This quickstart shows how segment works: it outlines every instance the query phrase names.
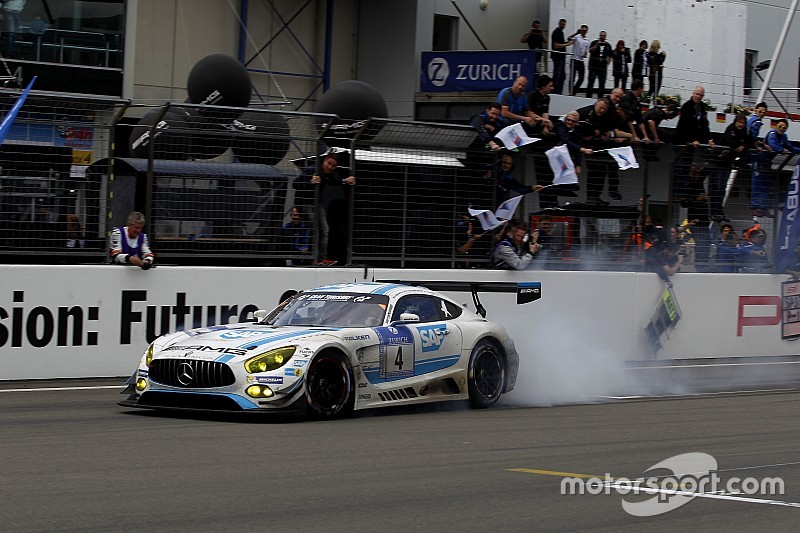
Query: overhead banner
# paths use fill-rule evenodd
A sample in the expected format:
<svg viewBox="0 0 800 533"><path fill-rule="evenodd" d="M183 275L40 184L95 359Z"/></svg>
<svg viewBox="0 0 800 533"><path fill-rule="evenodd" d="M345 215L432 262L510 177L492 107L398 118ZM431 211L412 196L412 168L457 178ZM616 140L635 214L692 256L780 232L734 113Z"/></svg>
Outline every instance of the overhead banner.
<svg viewBox="0 0 800 533"><path fill-rule="evenodd" d="M510 50L506 51L469 51L447 52L421 52L421 92L432 92L499 91L512 85L514 80L520 76L525 76L529 79L528 89L534 88L535 78L535 53L529 50Z"/></svg>

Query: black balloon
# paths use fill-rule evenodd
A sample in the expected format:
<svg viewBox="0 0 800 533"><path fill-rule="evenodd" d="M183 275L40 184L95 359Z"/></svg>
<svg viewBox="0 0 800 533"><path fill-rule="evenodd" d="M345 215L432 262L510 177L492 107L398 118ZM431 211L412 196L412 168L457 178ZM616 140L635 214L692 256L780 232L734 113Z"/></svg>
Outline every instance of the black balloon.
<svg viewBox="0 0 800 533"><path fill-rule="evenodd" d="M190 71L187 82L187 89L190 103L212 106L245 107L249 105L252 89L249 73L241 63L233 57L223 54L212 54L198 61Z"/></svg>
<svg viewBox="0 0 800 533"><path fill-rule="evenodd" d="M186 159L188 145L186 137L186 122L182 114L168 110L158 122L152 136L154 140L154 159L182 160ZM129 141L131 155L136 158L148 158L150 154L151 130L162 109L153 109L144 115L132 129Z"/></svg>
<svg viewBox="0 0 800 533"><path fill-rule="evenodd" d="M233 151L239 162L271 165L275 165L281 161L288 151L290 143L290 131L288 123L285 117L279 113L247 111L225 127L230 130L232 136Z"/></svg>
<svg viewBox="0 0 800 533"><path fill-rule="evenodd" d="M388 114L387 106L381 94L372 85L356 80L350 80L339 83L324 93L318 102L315 109L317 113L332 114L339 116L328 133L329 137L342 140L351 139L355 133L359 131L368 118L386 118Z"/></svg>
<svg viewBox="0 0 800 533"><path fill-rule="evenodd" d="M213 159L223 154L231 145L230 135L226 128L214 117L209 117L202 109L185 107L178 110L183 116L187 126L186 153L187 157L193 159Z"/></svg>

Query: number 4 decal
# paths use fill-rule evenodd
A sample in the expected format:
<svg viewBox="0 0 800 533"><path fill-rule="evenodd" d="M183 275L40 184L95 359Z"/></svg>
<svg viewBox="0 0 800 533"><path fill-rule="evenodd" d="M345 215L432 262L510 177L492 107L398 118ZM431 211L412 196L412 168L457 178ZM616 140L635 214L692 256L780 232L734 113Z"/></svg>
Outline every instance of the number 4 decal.
<svg viewBox="0 0 800 533"><path fill-rule="evenodd" d="M402 346L398 346L398 349L394 363L398 370L402 370L403 368L403 359Z"/></svg>

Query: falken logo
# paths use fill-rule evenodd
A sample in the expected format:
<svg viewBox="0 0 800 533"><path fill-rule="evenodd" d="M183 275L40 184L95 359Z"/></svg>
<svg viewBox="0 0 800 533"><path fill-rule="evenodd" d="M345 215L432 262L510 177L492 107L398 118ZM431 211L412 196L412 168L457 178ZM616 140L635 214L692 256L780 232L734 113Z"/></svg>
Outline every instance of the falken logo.
<svg viewBox="0 0 800 533"><path fill-rule="evenodd" d="M263 335L263 332L253 331L228 331L220 334L220 338L227 339L238 339L255 337Z"/></svg>
<svg viewBox="0 0 800 533"><path fill-rule="evenodd" d="M438 324L430 326L420 327L417 328L419 332L422 344L422 351L425 352L438 350L443 342L446 328L445 324Z"/></svg>

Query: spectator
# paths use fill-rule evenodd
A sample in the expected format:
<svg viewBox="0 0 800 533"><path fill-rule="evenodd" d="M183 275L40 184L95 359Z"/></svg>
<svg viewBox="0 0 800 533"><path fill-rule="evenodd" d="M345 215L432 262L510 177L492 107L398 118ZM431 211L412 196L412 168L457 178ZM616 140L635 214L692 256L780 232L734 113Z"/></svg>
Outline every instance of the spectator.
<svg viewBox="0 0 800 533"><path fill-rule="evenodd" d="M547 44L547 38L540 26L540 20L534 20L531 25L531 29L522 36L519 42L527 44L530 50L535 51L535 58L536 72L540 72L540 61Z"/></svg>
<svg viewBox="0 0 800 533"><path fill-rule="evenodd" d="M628 76L630 72L631 53L631 49L625 46L625 41L620 39L611 54L612 65L611 66L611 71L614 76L614 87L619 87L624 91L625 87L628 83Z"/></svg>
<svg viewBox="0 0 800 533"><path fill-rule="evenodd" d="M567 54L566 47L572 45L573 41L564 37L564 29L566 25L566 20L562 18L559 21L556 29L554 29L551 35L551 56L553 64L553 74L554 92L557 94L563 94L563 86L566 76L565 67Z"/></svg>
<svg viewBox="0 0 800 533"><path fill-rule="evenodd" d="M527 194L543 188L537 185L529 186L523 184L516 179L513 174L514 164L514 159L512 155L506 152L501 155L498 160L496 166L488 169L484 177L488 180L494 178L495 185L499 188L500 196L506 199L514 196Z"/></svg>
<svg viewBox="0 0 800 533"><path fill-rule="evenodd" d="M772 217L774 216L769 207L770 185L770 177L774 175L770 168L773 159L776 155L787 154L800 154L800 148L789 141L786 132L789 124L786 119L778 119L774 124L774 128L768 132L764 139L764 143L769 153L762 153L761 169L755 184L751 192L751 201L752 215L757 216Z"/></svg>
<svg viewBox="0 0 800 533"><path fill-rule="evenodd" d="M550 94L554 88L553 80L548 75L542 75L537 77L537 89L528 95L528 101L527 105L529 112L534 118L535 124L532 130L533 133L545 135L550 134L553 128L553 124L549 116Z"/></svg>
<svg viewBox="0 0 800 533"><path fill-rule="evenodd" d="M687 182L689 170L695 159L699 154L697 149L702 145L709 144L712 148L716 145L710 136L710 128L705 103L703 99L705 94L703 86L696 86L689 100L682 105L680 115L675 131L676 139L676 148L679 152L674 165L674 182L677 190L681 190Z"/></svg>
<svg viewBox="0 0 800 533"><path fill-rule="evenodd" d="M46 30L46 24L40 15L35 15L29 24L27 30L33 45L33 57L38 60L39 58L39 51L41 44L42 38Z"/></svg>
<svg viewBox="0 0 800 533"><path fill-rule="evenodd" d="M669 104L664 108L658 107L654 107L643 114L642 118L646 136L644 141L659 144L663 143L663 131L660 127L661 122L665 120L670 120L676 117L678 112L676 104Z"/></svg>
<svg viewBox="0 0 800 533"><path fill-rule="evenodd" d="M800 241L795 246L795 255L793 263L789 264L783 273L790 275L790 279L797 282L800 278Z"/></svg>
<svg viewBox="0 0 800 533"><path fill-rule="evenodd" d="M687 222L692 228L691 233L695 243L695 264L698 272L710 271L708 263L710 258L711 236L709 230L709 198L704 185L705 179L698 164L691 167L688 183L681 195L680 205L687 209Z"/></svg>
<svg viewBox="0 0 800 533"><path fill-rule="evenodd" d="M572 60L572 95L576 95L583 82L585 74L585 66L584 61L587 56L589 51L590 43L586 36L588 32L588 26L584 24L574 33L568 38L573 41Z"/></svg>
<svg viewBox="0 0 800 533"><path fill-rule="evenodd" d="M647 62L650 86L650 100L655 104L661 88L663 77L663 67L666 55L661 49L659 40L653 40L647 55Z"/></svg>
<svg viewBox="0 0 800 533"><path fill-rule="evenodd" d="M287 252L294 254L309 255L311 251L311 228L303 219L301 211L295 206L291 208L289 214L290 220L283 227L283 236L285 240ZM296 261L298 260L286 259L287 266L291 266L295 264L305 264L304 260Z"/></svg>
<svg viewBox="0 0 800 533"><path fill-rule="evenodd" d="M763 117L767 114L768 107L765 102L759 102L755 107L752 115L748 117L746 127L748 135L750 136L755 147L761 143L760 135L760 131L763 125Z"/></svg>
<svg viewBox="0 0 800 533"><path fill-rule="evenodd" d="M752 147L752 140L746 131L746 117L741 114L737 114L732 123L728 125L721 139L722 151L714 162L716 167L713 172L710 187L710 212L712 220L725 220L724 201L726 185L731 174L732 168L738 168L744 164L749 151Z"/></svg>
<svg viewBox="0 0 800 533"><path fill-rule="evenodd" d="M685 255L679 254L677 249L669 246L667 233L663 227L659 226L649 230L645 236L646 242L645 249L645 270L656 273L659 277L668 287L672 287L672 283L670 277L679 271L684 261Z"/></svg>
<svg viewBox="0 0 800 533"><path fill-rule="evenodd" d="M500 91L497 100L501 107L501 116L511 124L521 122L529 127L533 127L536 122L533 117L528 111L528 99L525 92L528 84L528 79L524 76L519 76L511 86Z"/></svg>
<svg viewBox="0 0 800 533"><path fill-rule="evenodd" d="M581 121L583 144L592 147L603 146L610 140L610 133L614 126L614 118L609 115L608 111L611 104L610 100L600 98L593 105L580 108L578 111ZM586 203L590 205L608 205L607 201L603 201L600 197L606 178L607 162L599 160L587 161L588 170ZM612 159L610 163L617 167Z"/></svg>
<svg viewBox="0 0 800 533"><path fill-rule="evenodd" d="M592 149L583 147L583 142L578 111L570 111L560 119L554 121L554 131L558 138L558 144L566 146L575 167L576 174L580 176L583 154L592 154ZM535 190L539 190L539 204L541 209L558 207L558 196L577 197L576 191L580 188L578 183L541 186L534 186ZM550 168L548 163L545 168Z"/></svg>
<svg viewBox="0 0 800 533"><path fill-rule="evenodd" d="M535 231L530 235L530 245L528 245L529 238L527 228L523 225L516 225L508 224L504 238L495 245L492 255L492 265L494 269L513 270L524 270L529 267L539 249L537 241L539 232Z"/></svg>
<svg viewBox="0 0 800 533"><path fill-rule="evenodd" d="M550 216L544 215L539 218L537 226L539 248L537 263L541 263L543 267L547 268L553 265L553 261L557 262L563 255L566 249L566 237L563 224L555 224Z"/></svg>
<svg viewBox="0 0 800 533"><path fill-rule="evenodd" d="M600 31L597 40L592 41L589 50L589 68L587 89L586 91L587 97L591 98L593 93L595 79L598 81L598 87L597 94L601 99L605 94L605 87L608 65L612 62L613 51L612 47L606 40L607 35L605 31Z"/></svg>
<svg viewBox="0 0 800 533"><path fill-rule="evenodd" d="M632 71L632 80L643 80L648 73L647 60L648 42L645 40L640 41L638 49L634 53Z"/></svg>
<svg viewBox="0 0 800 533"><path fill-rule="evenodd" d="M66 248L85 248L85 234L83 225L81 222L79 217L75 214L66 214Z"/></svg>
<svg viewBox="0 0 800 533"><path fill-rule="evenodd" d="M346 261L348 233L348 188L356 185L356 177L348 175L339 168L339 158L336 152L329 151L323 157L318 173L314 167L307 167L303 174L295 180L294 187L298 189L318 189L319 204L317 215L319 227L319 249L316 264L320 266L329 266Z"/></svg>
<svg viewBox="0 0 800 533"><path fill-rule="evenodd" d="M766 242L766 233L761 228L750 231L747 242L741 246L743 252L740 264L740 272L755 273L769 273L771 269L765 246Z"/></svg>
<svg viewBox="0 0 800 533"><path fill-rule="evenodd" d="M14 58L14 46L16 35L19 30L21 22L21 14L25 7L27 0L4 0L0 10L3 16L3 32L5 39L5 47L4 51L6 60Z"/></svg>
<svg viewBox="0 0 800 533"><path fill-rule="evenodd" d="M470 259L477 257L479 260L482 256L484 260L488 258L488 250L484 250L480 244L487 241L480 241L487 234L474 232L474 223L471 218L466 221L458 221L456 225L457 230L461 227L466 227L465 240L459 242L456 247L457 265L460 268L467 268L474 267L479 261ZM478 245L478 253L474 253L476 245Z"/></svg>
<svg viewBox="0 0 800 533"><path fill-rule="evenodd" d="M625 95L622 101L628 103L632 110L632 113L629 120L629 130L633 135L633 142L639 142L644 141L649 142L642 115L641 108L641 96L644 92L644 86L642 80L633 80L631 84L631 89Z"/></svg>
<svg viewBox="0 0 800 533"><path fill-rule="evenodd" d="M505 120L501 116L501 106L497 103L491 103L483 113L471 117L470 124L477 132L481 143L493 151L498 151L502 149L502 144L497 142L494 137L501 129L507 125Z"/></svg>
<svg viewBox="0 0 800 533"><path fill-rule="evenodd" d="M114 228L111 233L109 248L109 254L112 261L118 264L129 264L146 270L152 267L155 257L149 245L148 237L143 231L145 223L145 216L140 212L134 211L129 214L127 221L127 226Z"/></svg>
<svg viewBox="0 0 800 533"><path fill-rule="evenodd" d="M747 132L751 139L754 149L751 154L750 160L751 172L751 210L762 209L768 208L767 204L762 207L754 204L760 204L762 199L757 197L758 201L754 201L753 192L760 193L766 185L768 191L768 176L761 176L762 173L769 173L771 157L761 152L764 146L763 140L760 136L760 132L763 125L763 117L766 115L768 107L765 102L759 102L755 107L752 115L748 117L746 126Z"/></svg>

